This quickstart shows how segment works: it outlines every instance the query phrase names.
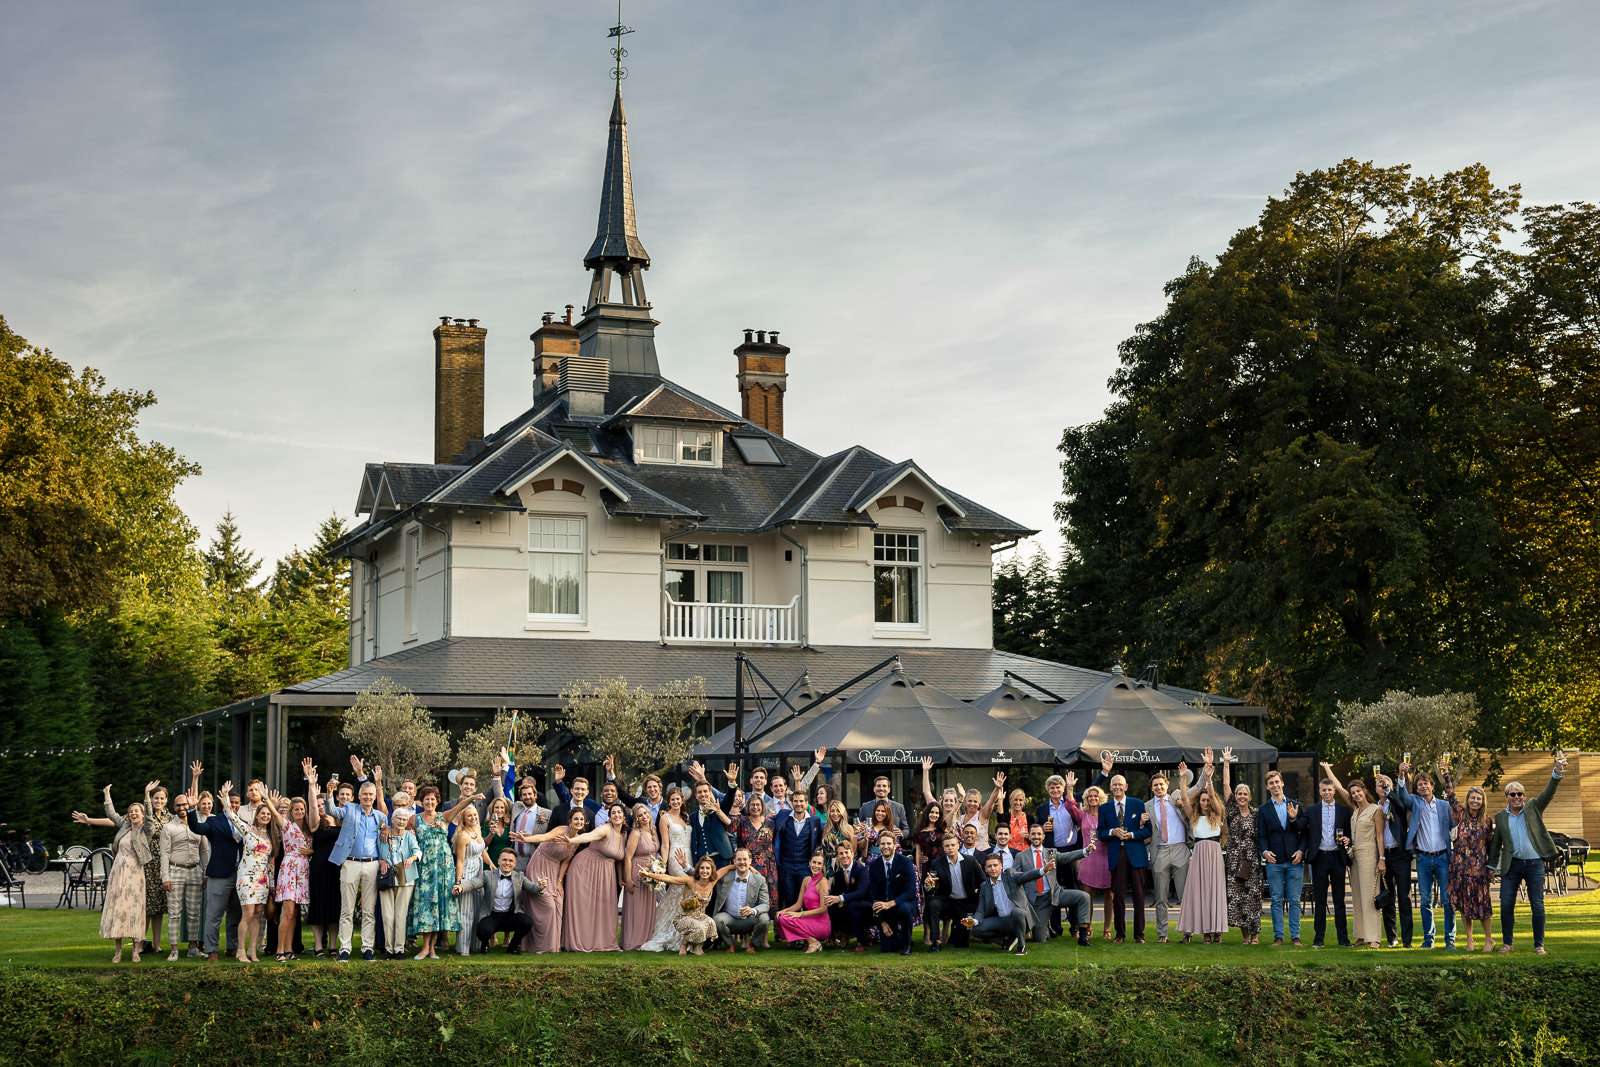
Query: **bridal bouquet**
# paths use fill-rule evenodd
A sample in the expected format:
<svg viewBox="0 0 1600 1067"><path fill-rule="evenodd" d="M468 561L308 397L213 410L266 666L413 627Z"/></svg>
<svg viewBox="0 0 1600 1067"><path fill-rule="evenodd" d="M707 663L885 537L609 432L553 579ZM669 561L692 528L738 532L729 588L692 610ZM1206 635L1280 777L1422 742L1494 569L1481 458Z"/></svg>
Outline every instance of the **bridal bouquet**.
<svg viewBox="0 0 1600 1067"><path fill-rule="evenodd" d="M651 860L647 870L654 874L667 874L666 862L658 855ZM651 879L651 883L658 897L668 888L668 883Z"/></svg>

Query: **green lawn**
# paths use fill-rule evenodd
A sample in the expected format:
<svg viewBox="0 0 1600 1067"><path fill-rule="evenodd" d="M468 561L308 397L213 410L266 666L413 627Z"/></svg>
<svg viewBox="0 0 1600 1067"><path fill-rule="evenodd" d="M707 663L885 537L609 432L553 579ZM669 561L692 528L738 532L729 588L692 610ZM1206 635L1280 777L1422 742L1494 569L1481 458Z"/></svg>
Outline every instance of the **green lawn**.
<svg viewBox="0 0 1600 1067"><path fill-rule="evenodd" d="M1148 943L1115 945L1096 939L1087 950L1066 938L1030 948L1020 959L989 945L930 954L918 949L912 958L835 950L807 956L795 950L774 949L756 955L713 953L701 958L638 953L571 954L508 957L501 952L464 959L448 952L439 963L381 963L384 967L531 968L584 966L809 967L907 966L958 969L978 965L1006 967L1024 966L1119 967L1238 965L1312 967L1432 966L1472 962L1490 967L1575 963L1600 964L1600 891L1547 898L1547 957L1534 956L1526 903L1518 906L1516 952L1508 955L1413 949L1309 949L1311 916L1304 917L1302 935L1308 948L1245 947L1235 930L1221 946L1155 944L1153 920L1147 930ZM110 944L97 938L99 912L0 909L0 964L12 966L110 969ZM239 963L211 965L185 959L169 964L163 955L146 955L138 969L184 970L208 966L239 970ZM305 958L290 965L265 960L255 968L324 968L338 965ZM1458 946L1465 946L1464 932L1458 930ZM1498 943L1498 916L1491 925ZM134 969L126 961L115 969ZM1270 941L1270 920L1263 931Z"/></svg>

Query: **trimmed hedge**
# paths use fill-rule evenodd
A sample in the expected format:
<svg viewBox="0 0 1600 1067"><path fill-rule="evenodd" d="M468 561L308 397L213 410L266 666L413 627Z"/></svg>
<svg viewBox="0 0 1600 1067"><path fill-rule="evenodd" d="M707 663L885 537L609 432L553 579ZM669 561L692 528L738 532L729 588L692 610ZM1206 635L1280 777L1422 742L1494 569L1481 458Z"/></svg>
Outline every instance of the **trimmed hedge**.
<svg viewBox="0 0 1600 1067"><path fill-rule="evenodd" d="M0 1064L421 1064L429 1062L493 1062L499 1065L717 1063L983 1065L1262 1065L1549 1064L1591 1061L1600 1047L1600 968L1594 966L1381 968L1370 970L1244 967L1105 969L880 966L732 969L641 967L621 962L614 966L418 970L378 964L324 970L260 968L158 972L5 968Z"/></svg>

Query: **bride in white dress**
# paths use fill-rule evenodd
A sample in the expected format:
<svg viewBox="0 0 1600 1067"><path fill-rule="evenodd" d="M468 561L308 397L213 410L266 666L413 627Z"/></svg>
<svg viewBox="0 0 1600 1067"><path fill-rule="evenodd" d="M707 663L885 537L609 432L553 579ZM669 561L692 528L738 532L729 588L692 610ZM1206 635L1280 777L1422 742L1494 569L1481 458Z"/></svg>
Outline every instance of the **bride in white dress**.
<svg viewBox="0 0 1600 1067"><path fill-rule="evenodd" d="M690 830L683 816L684 803L681 791L675 785L666 792L659 818L659 840L665 843L663 848L668 874L685 875L690 845ZM683 886L672 883L660 897L656 911L657 919L650 939L639 947L641 951L676 951L682 943L683 935L674 928L674 921L679 915Z"/></svg>

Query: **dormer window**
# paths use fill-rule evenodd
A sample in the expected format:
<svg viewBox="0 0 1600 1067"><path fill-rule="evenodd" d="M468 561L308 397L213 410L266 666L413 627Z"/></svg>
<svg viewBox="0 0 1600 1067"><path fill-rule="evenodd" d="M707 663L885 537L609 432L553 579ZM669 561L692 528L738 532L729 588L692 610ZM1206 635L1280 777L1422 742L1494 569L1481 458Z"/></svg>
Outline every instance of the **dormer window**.
<svg viewBox="0 0 1600 1067"><path fill-rule="evenodd" d="M720 458L720 434L712 430L653 425L638 425L634 432L636 461L643 463L718 466Z"/></svg>

